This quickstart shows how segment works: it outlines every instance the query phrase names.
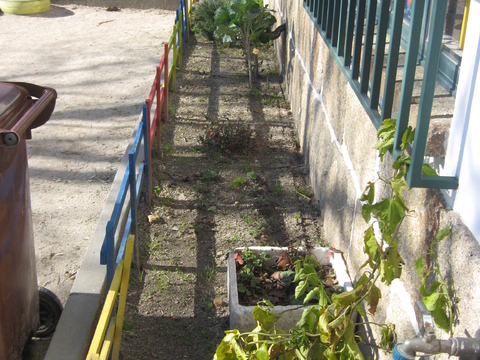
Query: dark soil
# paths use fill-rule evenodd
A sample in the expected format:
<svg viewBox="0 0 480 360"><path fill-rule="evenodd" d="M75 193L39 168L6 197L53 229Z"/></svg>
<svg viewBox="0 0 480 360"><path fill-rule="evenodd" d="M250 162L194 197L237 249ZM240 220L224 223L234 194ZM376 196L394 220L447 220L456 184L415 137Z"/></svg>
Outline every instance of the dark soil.
<svg viewBox="0 0 480 360"><path fill-rule="evenodd" d="M290 108L285 98L273 48L260 48L260 78L255 80L253 93L249 88L247 71L242 51L238 49L219 49L212 42L192 36L183 57L182 69L178 72L175 91L169 94L169 120L162 125L162 142L160 154L154 155L153 166L154 197L150 209L142 204L139 211L140 272L135 265L132 269L121 349L121 359L211 359L217 346L229 327L226 270L228 252L235 248L255 245L304 246L323 245L320 236L319 213L311 197L307 170L298 151L298 143ZM228 120L251 126L254 138L240 151L205 151L198 139L212 121L224 122ZM151 224L148 220L148 215L156 215Z"/></svg>

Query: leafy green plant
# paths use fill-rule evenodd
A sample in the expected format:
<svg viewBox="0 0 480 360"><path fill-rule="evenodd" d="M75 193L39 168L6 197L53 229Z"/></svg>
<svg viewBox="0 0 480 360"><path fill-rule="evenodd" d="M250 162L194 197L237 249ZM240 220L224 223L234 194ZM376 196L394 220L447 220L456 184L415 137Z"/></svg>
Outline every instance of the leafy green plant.
<svg viewBox="0 0 480 360"><path fill-rule="evenodd" d="M430 245L429 250L426 255L419 258L416 263L416 270L418 274L422 276L420 291L425 305L427 309L431 314L437 326L452 336L457 315L457 311L455 291L451 285L447 283L441 273L440 267L436 257L435 248L442 240L450 234L451 228L448 226L438 231L434 240ZM431 275L438 280L433 280L429 287L427 285L428 279ZM426 266L427 258L430 260Z"/></svg>
<svg viewBox="0 0 480 360"><path fill-rule="evenodd" d="M161 187L157 185L155 186L154 186L153 190L156 195L159 195L161 191Z"/></svg>
<svg viewBox="0 0 480 360"><path fill-rule="evenodd" d="M281 32L285 30L285 25L281 25L271 32L271 28L276 21L272 13L273 11L263 6L263 0L230 0L229 5L220 7L215 13L215 24L217 27L214 33L215 39L223 44L233 44L240 43L245 52L248 69L250 87L253 91L251 67L251 61L252 47L260 43L264 44L280 36Z"/></svg>
<svg viewBox="0 0 480 360"><path fill-rule="evenodd" d="M229 154L235 152L240 152L245 153L251 147L253 132L249 124L243 124L245 123L225 121L227 122L212 121L204 127L204 135L199 136L199 140L202 146L203 146L208 150L214 150Z"/></svg>
<svg viewBox="0 0 480 360"><path fill-rule="evenodd" d="M215 11L222 6L226 5L228 2L228 0L204 0L196 4L192 13L192 21L193 25L192 29L194 32L206 37L210 40L214 40L214 34L215 28L214 19Z"/></svg>

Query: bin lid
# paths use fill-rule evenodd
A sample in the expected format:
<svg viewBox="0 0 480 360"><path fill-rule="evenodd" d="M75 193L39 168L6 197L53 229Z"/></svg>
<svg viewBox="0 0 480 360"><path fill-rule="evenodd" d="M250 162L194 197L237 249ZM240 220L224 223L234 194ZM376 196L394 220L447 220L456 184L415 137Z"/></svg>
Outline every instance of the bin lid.
<svg viewBox="0 0 480 360"><path fill-rule="evenodd" d="M20 143L23 138L31 139L31 130L44 124L50 117L54 109L57 95L54 89L39 86L27 83L20 83L0 82L0 174L11 166L14 160Z"/></svg>
<svg viewBox="0 0 480 360"><path fill-rule="evenodd" d="M11 133L15 133L15 136L23 136L25 133L27 139L31 138L31 130L40 126L47 122L51 115L55 107L56 99L57 95L54 89L43 87L28 83L14 82L0 82L0 134ZM0 146L2 142L0 138Z"/></svg>
<svg viewBox="0 0 480 360"><path fill-rule="evenodd" d="M27 91L27 90L19 86L9 83L0 82L0 129L9 130L15 125L18 119L25 113L28 108L32 106L32 100Z"/></svg>

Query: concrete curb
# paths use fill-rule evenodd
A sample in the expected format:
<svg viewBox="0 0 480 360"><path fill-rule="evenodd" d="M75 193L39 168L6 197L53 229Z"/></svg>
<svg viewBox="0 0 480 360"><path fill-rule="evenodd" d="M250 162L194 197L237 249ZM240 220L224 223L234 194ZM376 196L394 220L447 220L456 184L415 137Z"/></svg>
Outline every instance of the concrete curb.
<svg viewBox="0 0 480 360"><path fill-rule="evenodd" d="M106 265L100 265L100 252L105 236L107 223L111 217L113 210L128 163L128 152L132 148L138 125L135 130L119 166L113 182L105 205L98 221L96 229L91 238L90 243L64 308L63 312L45 357L46 360L74 360L85 359L89 348L91 339L95 330L104 301L106 293ZM130 207L129 194L127 195L120 219L118 229L115 235L115 244L118 248ZM142 121L142 114L140 114L138 122ZM143 150L138 152L143 155Z"/></svg>
<svg viewBox="0 0 480 360"><path fill-rule="evenodd" d="M118 0L114 1L110 0L51 0L51 4L56 5L77 5L97 7L105 7L115 6L121 9L126 8L142 10L149 9L175 10L178 8L179 2L178 0Z"/></svg>

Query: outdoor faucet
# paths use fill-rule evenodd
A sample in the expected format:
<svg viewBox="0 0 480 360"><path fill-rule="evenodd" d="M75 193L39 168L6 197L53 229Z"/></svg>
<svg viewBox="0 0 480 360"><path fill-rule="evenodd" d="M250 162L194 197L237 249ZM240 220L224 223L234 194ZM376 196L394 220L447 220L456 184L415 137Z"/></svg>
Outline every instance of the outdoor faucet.
<svg viewBox="0 0 480 360"><path fill-rule="evenodd" d="M433 355L443 353L449 354L451 356L457 356L464 359L480 359L480 330L477 331L474 338L466 338L456 337L445 340L441 340L437 339L434 333L433 319L423 303L417 300L417 306L421 309L423 320L423 336L408 339L401 343L396 344L392 354L393 360L403 360L412 359L422 354L427 355Z"/></svg>

